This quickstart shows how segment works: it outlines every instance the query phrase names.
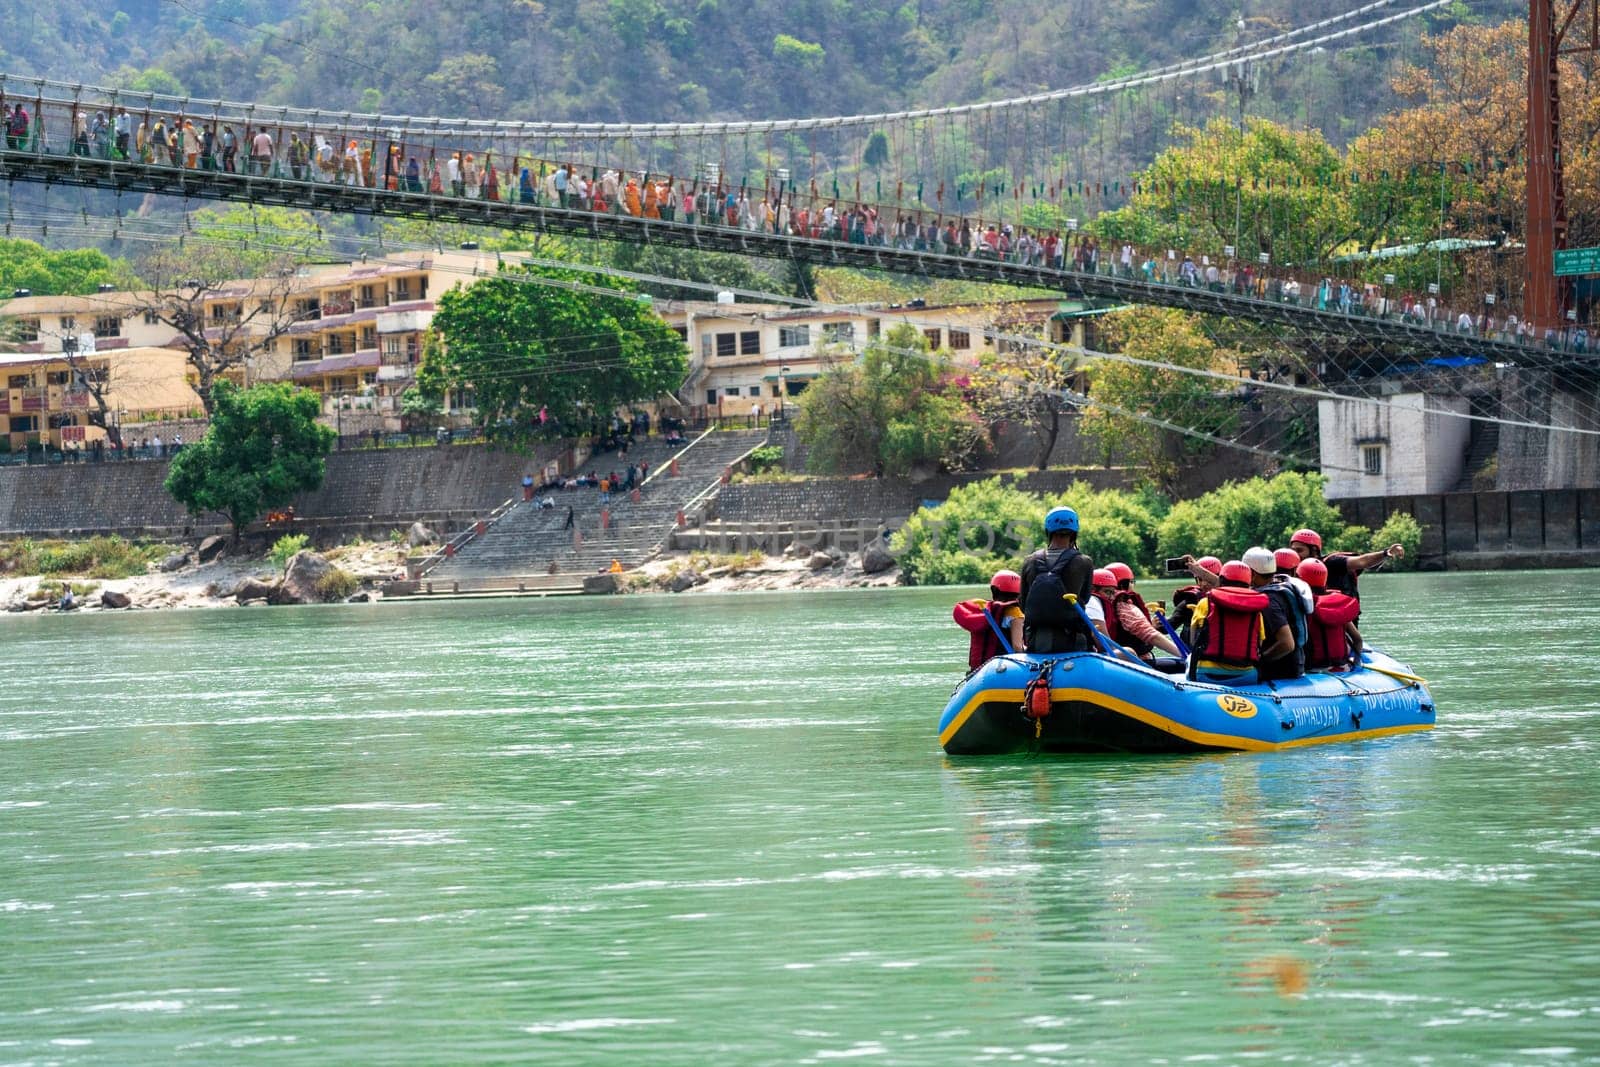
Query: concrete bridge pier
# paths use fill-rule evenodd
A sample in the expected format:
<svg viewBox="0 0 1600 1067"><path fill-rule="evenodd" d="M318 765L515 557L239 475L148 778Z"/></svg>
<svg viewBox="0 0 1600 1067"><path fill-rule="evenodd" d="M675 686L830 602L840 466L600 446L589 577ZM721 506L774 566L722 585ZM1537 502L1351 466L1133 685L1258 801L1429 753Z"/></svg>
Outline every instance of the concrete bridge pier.
<svg viewBox="0 0 1600 1067"><path fill-rule="evenodd" d="M1581 488L1600 485L1600 376L1515 368L1501 372L1499 412L1502 418L1593 431L1589 433L1573 433L1511 425L1500 425L1496 488L1502 491Z"/></svg>

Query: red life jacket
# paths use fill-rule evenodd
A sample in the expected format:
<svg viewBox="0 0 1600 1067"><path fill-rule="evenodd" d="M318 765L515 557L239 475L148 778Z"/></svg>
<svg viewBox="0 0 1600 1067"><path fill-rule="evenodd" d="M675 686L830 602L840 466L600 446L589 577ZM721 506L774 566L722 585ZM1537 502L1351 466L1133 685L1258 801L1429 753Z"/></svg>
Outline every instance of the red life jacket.
<svg viewBox="0 0 1600 1067"><path fill-rule="evenodd" d="M1097 588L1093 590L1092 594L1101 604L1105 618L1105 628L1107 634L1113 642L1121 643L1121 629L1120 624L1116 617L1115 607L1117 594L1117 590L1105 590Z"/></svg>
<svg viewBox="0 0 1600 1067"><path fill-rule="evenodd" d="M1310 670L1341 666L1347 661L1349 650L1345 632L1345 625L1354 621L1361 614L1359 601L1343 593L1332 590L1318 593L1315 599L1315 611L1307 618L1308 638L1306 648L1306 669Z"/></svg>
<svg viewBox="0 0 1600 1067"><path fill-rule="evenodd" d="M1134 638L1121 624L1117 614L1117 606L1123 603L1133 603L1145 617L1149 617L1148 610L1141 596L1136 592L1129 590L1117 590L1103 595L1097 592L1096 596L1100 598L1105 608L1107 632L1113 641L1126 647L1142 658L1146 656L1153 650L1154 646L1146 642Z"/></svg>
<svg viewBox="0 0 1600 1067"><path fill-rule="evenodd" d="M995 629L995 625L1009 634L1004 616L1006 611L1016 606L1017 601L994 601L970 600L957 603L953 610L953 616L958 625L971 634L969 650L969 669L975 669L995 657L1005 653Z"/></svg>
<svg viewBox="0 0 1600 1067"><path fill-rule="evenodd" d="M1262 613L1268 605L1268 596L1257 590L1223 586L1208 593L1208 609L1197 640L1197 658L1238 667L1254 666L1259 660Z"/></svg>

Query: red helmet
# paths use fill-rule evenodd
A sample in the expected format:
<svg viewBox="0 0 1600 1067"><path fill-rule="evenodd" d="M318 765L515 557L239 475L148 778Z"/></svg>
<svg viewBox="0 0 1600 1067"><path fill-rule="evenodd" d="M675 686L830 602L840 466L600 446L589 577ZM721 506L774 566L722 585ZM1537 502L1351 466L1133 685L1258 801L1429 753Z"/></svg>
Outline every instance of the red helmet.
<svg viewBox="0 0 1600 1067"><path fill-rule="evenodd" d="M1326 565L1319 560L1313 558L1305 560L1298 564L1296 571L1297 576L1314 589L1323 589L1326 585L1328 574Z"/></svg>
<svg viewBox="0 0 1600 1067"><path fill-rule="evenodd" d="M1232 582L1244 585L1249 585L1251 581L1251 569L1241 561L1234 560L1226 563L1221 567L1220 576L1224 582Z"/></svg>
<svg viewBox="0 0 1600 1067"><path fill-rule="evenodd" d="M1114 562L1107 565L1106 569L1113 575L1118 582L1130 580L1134 579L1134 574L1130 567L1126 564L1121 562Z"/></svg>
<svg viewBox="0 0 1600 1067"><path fill-rule="evenodd" d="M1274 554L1277 568L1280 572L1292 574L1301 562L1299 554L1295 550L1288 548L1281 548L1276 550Z"/></svg>
<svg viewBox="0 0 1600 1067"><path fill-rule="evenodd" d="M1116 575L1108 568L1096 568L1092 575L1092 586L1096 588L1105 587L1114 587L1117 583Z"/></svg>
<svg viewBox="0 0 1600 1067"><path fill-rule="evenodd" d="M1021 586L1021 579L1019 574L1010 570L1001 570L994 575L990 584L995 591L1012 594L1020 594Z"/></svg>
<svg viewBox="0 0 1600 1067"><path fill-rule="evenodd" d="M1323 541L1321 537L1316 531L1306 528L1302 528L1294 533L1290 540L1291 546L1295 543L1302 543L1320 551L1323 547Z"/></svg>
<svg viewBox="0 0 1600 1067"><path fill-rule="evenodd" d="M1197 565L1213 574L1220 574L1222 567L1222 561L1217 557L1208 555L1200 558L1196 562Z"/></svg>

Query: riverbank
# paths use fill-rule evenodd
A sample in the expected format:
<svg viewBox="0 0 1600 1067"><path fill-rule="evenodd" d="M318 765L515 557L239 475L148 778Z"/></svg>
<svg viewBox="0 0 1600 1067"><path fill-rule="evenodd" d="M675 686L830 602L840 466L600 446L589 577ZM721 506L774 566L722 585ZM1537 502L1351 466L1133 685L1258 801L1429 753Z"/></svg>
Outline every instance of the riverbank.
<svg viewBox="0 0 1600 1067"><path fill-rule="evenodd" d="M264 606L273 600L265 591L283 581L283 568L268 556L224 556L201 563L189 546L173 545L144 574L119 578L50 574L0 576L0 609L12 613L44 612L56 608L69 585L81 611L197 609ZM882 588L905 584L898 567L883 559L872 574L863 568L860 553L809 552L770 556L755 553L733 556L674 551L619 576L617 593L716 593L825 590L852 588ZM363 602L380 601L384 584L404 577L408 547L402 542L356 542L317 554L354 580L354 591L341 599Z"/></svg>
<svg viewBox="0 0 1600 1067"><path fill-rule="evenodd" d="M794 551L775 557L756 552L732 556L692 552L674 552L651 561L620 577L619 593L721 593L766 591L810 591L852 588L885 588L905 584L901 571L890 559L868 560L868 567L864 567L862 554L821 551Z"/></svg>
<svg viewBox="0 0 1600 1067"><path fill-rule="evenodd" d="M144 574L118 578L53 574L10 575L0 578L0 608L12 614L55 609L67 587L73 589L79 611L186 609L254 606L267 604L268 597L260 594L284 579L283 567L268 556L221 556L201 563L196 548L175 544ZM375 600L381 597L377 587L404 574L404 562L409 550L405 542L358 542L321 552L320 557L353 579L353 591L341 599Z"/></svg>

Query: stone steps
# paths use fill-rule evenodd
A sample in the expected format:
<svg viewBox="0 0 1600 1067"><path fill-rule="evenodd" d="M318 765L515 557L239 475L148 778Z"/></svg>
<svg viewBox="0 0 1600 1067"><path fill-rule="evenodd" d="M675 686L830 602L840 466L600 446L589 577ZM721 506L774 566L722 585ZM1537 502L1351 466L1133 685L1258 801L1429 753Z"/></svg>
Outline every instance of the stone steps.
<svg viewBox="0 0 1600 1067"><path fill-rule="evenodd" d="M441 562L427 577L438 580L548 574L553 563L557 573L581 575L608 569L614 559L626 567L635 567L649 558L674 530L679 509L718 481L726 467L765 439L761 431L716 432L686 450L668 450L658 443L636 448L628 459L647 461L655 472L677 457L681 474L657 473L642 490L636 503L628 493L616 494L604 505L595 489L565 490L553 494L557 507L545 511L520 502L480 537L462 547L455 557ZM622 462L606 462L608 455L583 466L602 473ZM569 507L583 543L574 545L573 531L565 529ZM601 511L609 511L610 528L601 528Z"/></svg>

